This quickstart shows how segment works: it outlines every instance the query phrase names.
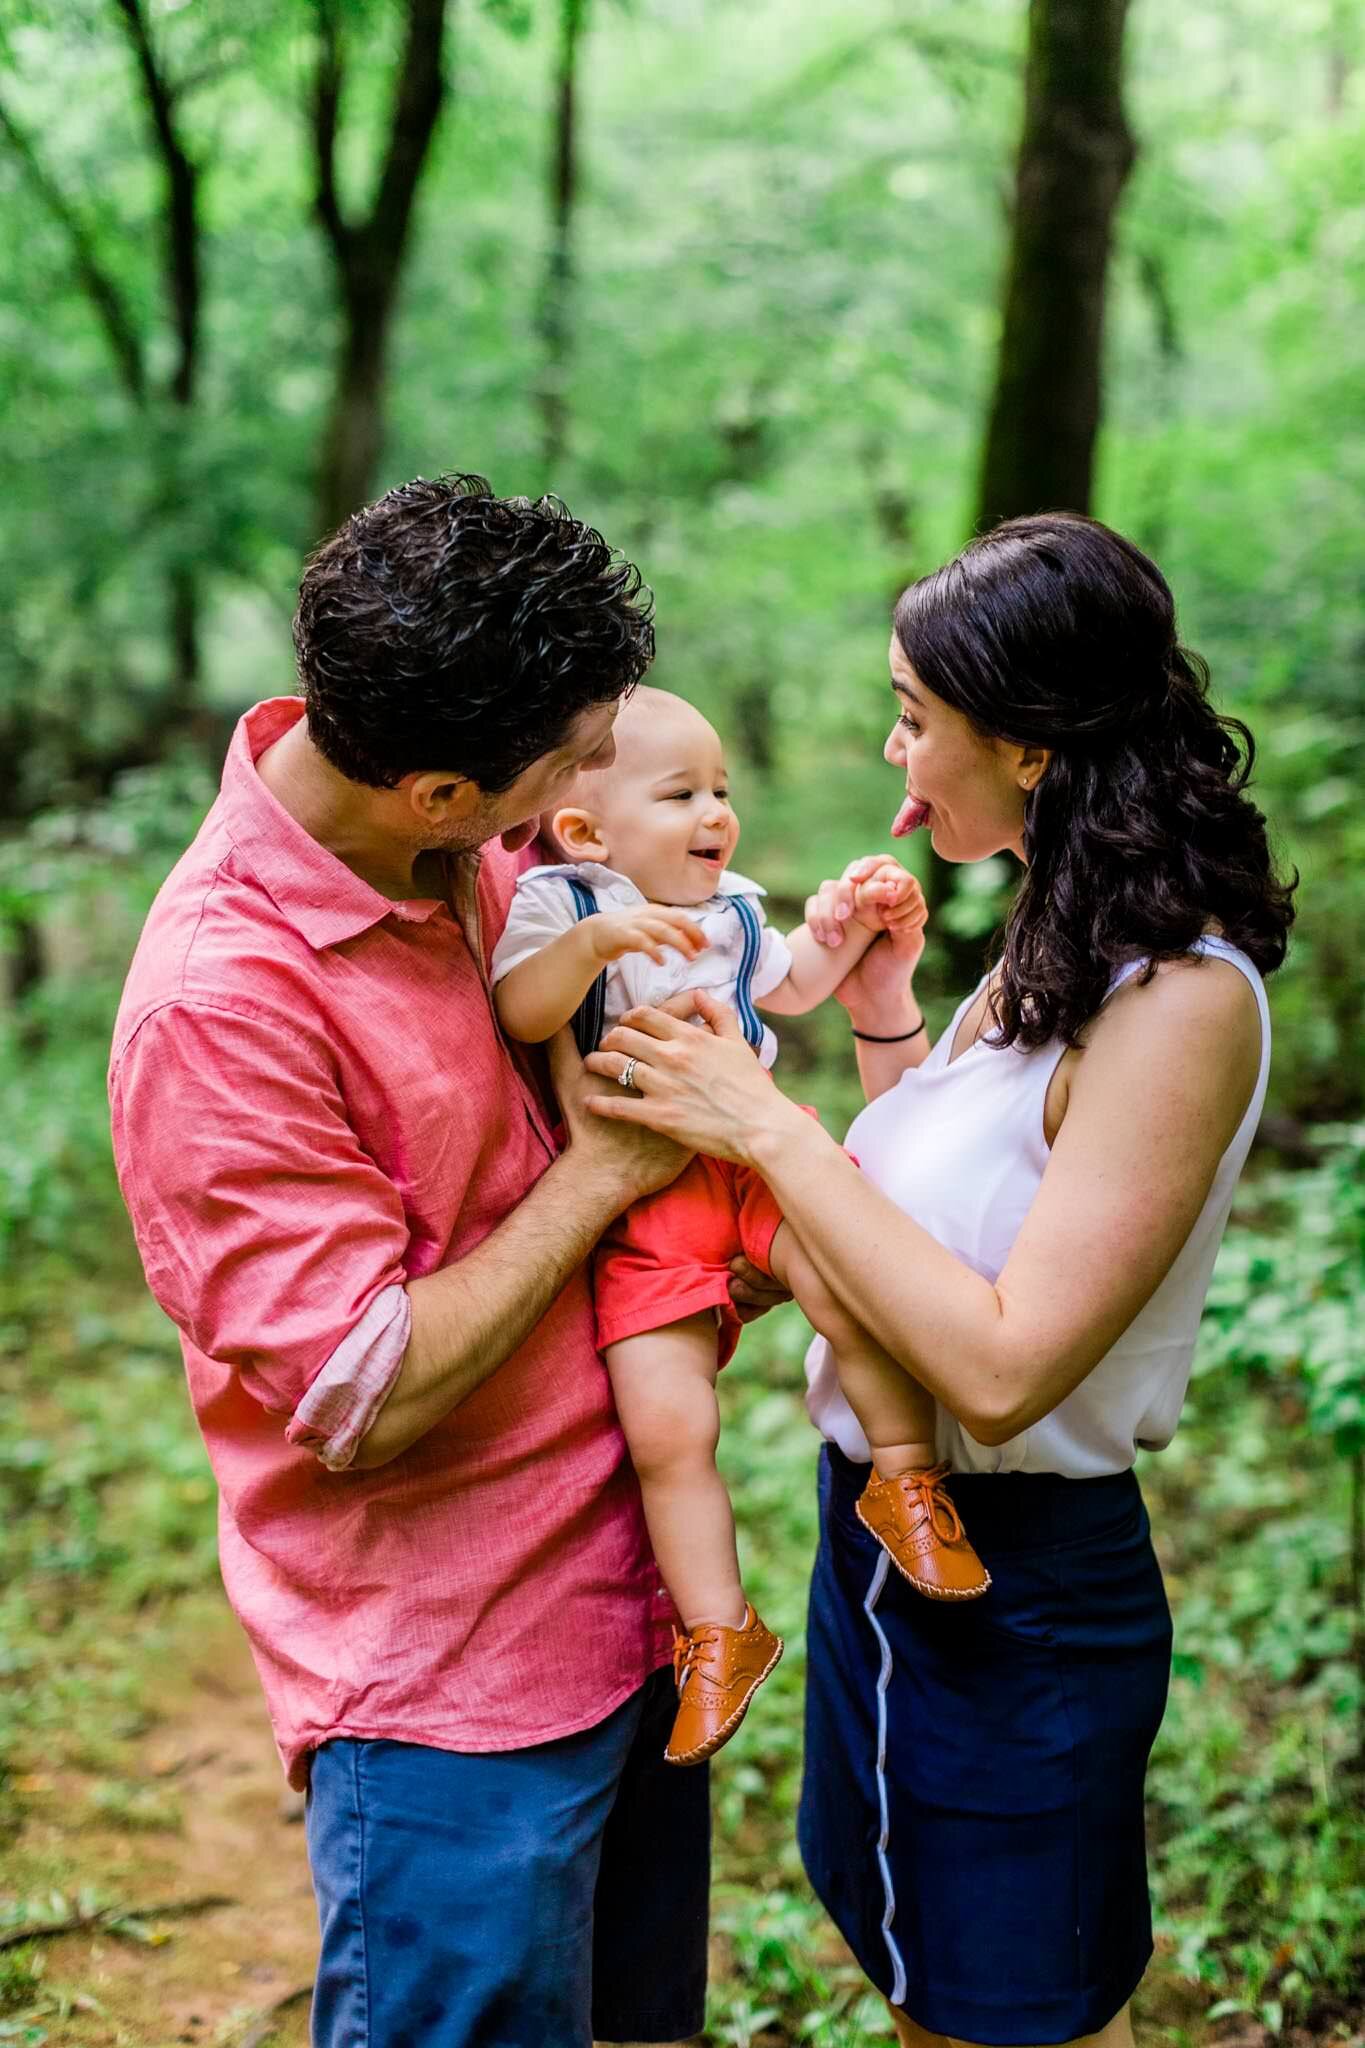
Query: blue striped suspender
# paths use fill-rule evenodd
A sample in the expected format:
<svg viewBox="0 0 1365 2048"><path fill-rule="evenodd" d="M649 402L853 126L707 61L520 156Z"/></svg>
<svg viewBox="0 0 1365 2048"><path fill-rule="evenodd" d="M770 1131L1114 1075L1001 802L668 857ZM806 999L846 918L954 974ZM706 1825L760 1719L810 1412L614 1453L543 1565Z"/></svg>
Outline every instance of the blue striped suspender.
<svg viewBox="0 0 1365 2048"><path fill-rule="evenodd" d="M752 985L761 952L761 926L753 904L744 896L736 895L725 898L740 919L743 935L743 944L736 979L735 1003L743 1035L755 1052L761 1048L765 1029L752 1001ZM581 1056L596 1049L603 1033L606 976L605 969L594 982L573 1018L574 1035ZM598 907L593 891L575 876L565 876L579 921L596 913Z"/></svg>
<svg viewBox="0 0 1365 2048"><path fill-rule="evenodd" d="M752 902L742 895L732 895L726 899L739 917L744 934L744 942L736 981L735 1002L742 1031L751 1048L757 1051L762 1047L764 1027L755 1009L752 997L752 983L759 961L761 946L761 929L757 913Z"/></svg>
<svg viewBox="0 0 1365 2048"><path fill-rule="evenodd" d="M606 975L605 969L592 985L572 1020L574 1035L580 1054L585 1057L597 1048L603 1033ZM565 876L566 881L573 898L578 921L595 914L598 907L593 891L575 876Z"/></svg>

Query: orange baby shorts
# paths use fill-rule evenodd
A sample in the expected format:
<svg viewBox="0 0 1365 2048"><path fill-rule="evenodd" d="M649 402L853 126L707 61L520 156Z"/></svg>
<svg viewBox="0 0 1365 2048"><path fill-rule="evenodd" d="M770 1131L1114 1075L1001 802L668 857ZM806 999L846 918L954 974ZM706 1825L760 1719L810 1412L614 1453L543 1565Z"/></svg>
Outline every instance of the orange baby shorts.
<svg viewBox="0 0 1365 2048"><path fill-rule="evenodd" d="M600 1241L594 1263L598 1349L710 1309L718 1311L718 1365L723 1367L735 1352L742 1326L729 1296L729 1262L740 1253L768 1273L771 1247L783 1214L765 1182L750 1168L698 1154L674 1183L658 1193L638 1201L617 1220ZM801 1104L804 1113L819 1119L815 1108Z"/></svg>
<svg viewBox="0 0 1365 2048"><path fill-rule="evenodd" d="M711 1309L718 1310L719 1365L726 1364L736 1348L741 1326L729 1295L729 1261L741 1253L765 1272L782 1213L765 1182L750 1168L698 1154L670 1186L633 1204L600 1240L594 1263L598 1349Z"/></svg>

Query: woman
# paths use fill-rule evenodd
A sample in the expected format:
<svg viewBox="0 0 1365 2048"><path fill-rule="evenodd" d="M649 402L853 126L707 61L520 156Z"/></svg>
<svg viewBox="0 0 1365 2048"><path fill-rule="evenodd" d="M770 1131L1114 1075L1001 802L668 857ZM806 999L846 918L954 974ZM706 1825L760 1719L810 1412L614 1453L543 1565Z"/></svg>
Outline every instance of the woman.
<svg viewBox="0 0 1365 2048"><path fill-rule="evenodd" d="M1141 551L1094 521L1052 514L1008 523L905 592L896 609L890 673L900 712L884 754L906 779L898 832L927 823L937 852L956 863L1015 852L1026 868L995 967L930 1051L910 983L922 940L879 939L843 986L869 1105L848 1136L861 1168L764 1078L724 1013L700 1004L709 1034L656 1010L627 1018L589 1064L613 1080L631 1058L640 1095L594 1098L597 1113L640 1121L763 1174L843 1307L936 1396L952 1494L927 1485L912 1510L961 1520L994 1579L987 1597L964 1607L917 1598L853 1511L868 1476L867 1451L818 1342L812 1349L810 1410L823 1435L821 1541L812 1592L802 1849L814 1884L872 1980L891 2001L901 2042L1132 2044L1128 2002L1150 1955L1142 1780L1167 1693L1171 1626L1132 1463L1173 1434L1215 1252L1265 1095L1270 1031L1261 977L1282 963L1293 907L1272 869L1262 818L1245 794L1251 735L1209 707L1203 666L1178 646L1170 590ZM837 942L855 872L808 906L828 943Z"/></svg>

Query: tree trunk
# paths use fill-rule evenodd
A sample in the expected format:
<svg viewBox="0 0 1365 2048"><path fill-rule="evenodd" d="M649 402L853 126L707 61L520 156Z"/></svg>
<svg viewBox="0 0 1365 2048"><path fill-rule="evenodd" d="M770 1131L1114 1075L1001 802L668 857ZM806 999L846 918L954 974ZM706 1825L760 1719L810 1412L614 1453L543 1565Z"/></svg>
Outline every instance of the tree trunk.
<svg viewBox="0 0 1365 2048"><path fill-rule="evenodd" d="M1136 152L1121 98L1123 39L1128 0L1031 0L1023 118L995 391L984 449L976 531L984 531L1010 517L1045 510L1090 511L1095 445L1101 414L1103 318L1114 215ZM943 934L955 980L974 979L983 965L984 941ZM925 886L932 910L942 907L953 891L953 869L933 855Z"/></svg>
<svg viewBox="0 0 1365 2048"><path fill-rule="evenodd" d="M143 341L131 307L115 277L101 262L90 229L43 163L31 138L4 106L0 104L0 132L21 165L39 199L59 225L67 240L75 275L105 336L118 378L132 404L140 410L146 405L148 393Z"/></svg>
<svg viewBox="0 0 1365 2048"><path fill-rule="evenodd" d="M321 532L330 534L367 499L382 451L384 432L384 397L391 301L362 297L348 312L340 339L333 392L323 440L319 472L319 513Z"/></svg>
<svg viewBox="0 0 1365 2048"><path fill-rule="evenodd" d="M1128 0L1031 0L1024 115L996 388L985 448L979 502L979 525L986 528L1012 516L1043 510L1088 511L1091 502L1094 450L1100 417L1103 316L1113 217L1136 152L1121 97L1123 36Z"/></svg>
<svg viewBox="0 0 1365 2048"><path fill-rule="evenodd" d="M776 766L777 739L771 683L764 678L741 684L734 696L733 713L740 746L746 760L761 780L770 782Z"/></svg>
<svg viewBox="0 0 1365 2048"><path fill-rule="evenodd" d="M195 565L188 561L179 561L171 567L168 581L169 637L172 665L170 688L165 710L168 723L183 732L194 726L199 708L198 701L202 667L200 643L200 584Z"/></svg>
<svg viewBox="0 0 1365 2048"><path fill-rule="evenodd" d="M1345 108L1352 67L1351 21L1353 0L1336 0L1331 11L1328 29L1326 107L1329 118L1335 122L1341 117Z"/></svg>
<svg viewBox="0 0 1365 2048"><path fill-rule="evenodd" d="M399 293L416 196L445 97L444 44L447 0L403 0L406 29L381 170L368 213L358 222L347 219L341 207L336 174L336 147L345 74L345 57L338 0L318 0L319 58L314 85L313 115L316 185L315 210L336 270L342 323L333 392L319 458L318 513L321 532L330 533L368 498L383 448L388 344Z"/></svg>
<svg viewBox="0 0 1365 2048"><path fill-rule="evenodd" d="M161 163L165 185L161 220L163 289L175 336L175 354L166 388L173 419L173 439L160 489L159 517L174 523L182 494L180 455L192 432L199 361L202 296L201 232L198 210L199 169L188 153L178 125L178 92L157 57L141 0L113 0L127 34L143 90L144 105L153 144ZM187 732L197 719L202 665L200 643L201 583L193 562L179 553L166 570L166 608L170 670L162 715L171 726Z"/></svg>
<svg viewBox="0 0 1365 2048"><path fill-rule="evenodd" d="M185 149L176 121L176 93L157 60L140 0L114 0L126 30L142 82L146 108L154 143L161 161L166 188L162 218L164 283L176 333L177 355L169 393L176 404L187 408L193 401L198 356L199 320L202 289L197 202L198 170Z"/></svg>
<svg viewBox="0 0 1365 2048"><path fill-rule="evenodd" d="M542 462L546 489L551 487L566 449L568 426L568 381L571 344L572 242L573 217L577 196L577 56L586 20L588 0L560 0L559 34L549 186L550 235L539 325L544 352L538 400L542 426Z"/></svg>

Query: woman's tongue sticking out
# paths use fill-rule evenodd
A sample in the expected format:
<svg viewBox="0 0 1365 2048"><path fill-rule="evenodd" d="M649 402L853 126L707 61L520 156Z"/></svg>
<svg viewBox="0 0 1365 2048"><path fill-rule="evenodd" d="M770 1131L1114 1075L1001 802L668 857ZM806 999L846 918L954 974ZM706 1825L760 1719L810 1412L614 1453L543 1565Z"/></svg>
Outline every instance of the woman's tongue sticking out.
<svg viewBox="0 0 1365 2048"><path fill-rule="evenodd" d="M918 798L907 795L891 826L891 837L903 837L912 833L924 824L928 816L930 807Z"/></svg>

